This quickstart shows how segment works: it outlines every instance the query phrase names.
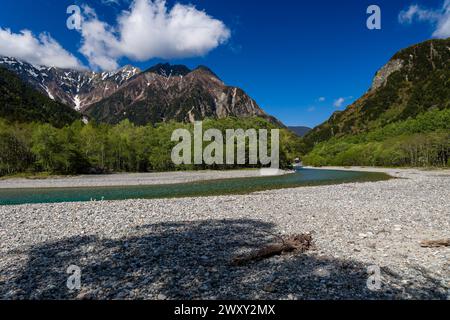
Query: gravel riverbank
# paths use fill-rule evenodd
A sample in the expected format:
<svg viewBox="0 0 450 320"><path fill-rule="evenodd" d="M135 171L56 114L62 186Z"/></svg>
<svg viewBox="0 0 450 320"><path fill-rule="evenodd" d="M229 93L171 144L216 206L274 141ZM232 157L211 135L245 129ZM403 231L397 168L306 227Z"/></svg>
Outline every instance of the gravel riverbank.
<svg viewBox="0 0 450 320"><path fill-rule="evenodd" d="M388 169L368 169L372 171L381 170L399 178L387 181L266 191L248 195L160 200L144 200L4 206L0 207L0 298L69 299L332 299L356 298L411 299L415 298L448 299L450 286L450 248L422 248L419 241L450 238L450 172ZM230 265L231 259L241 253L253 251L277 240L277 235L310 232L314 238L314 248L305 254L276 256L262 261L239 267ZM71 291L66 287L67 269L71 264L81 268L81 289ZM369 266L380 271L381 290L372 291L367 288Z"/></svg>
<svg viewBox="0 0 450 320"><path fill-rule="evenodd" d="M85 175L66 177L52 177L45 179L37 179L15 178L0 180L0 189L25 188L55 188L74 187L135 186L169 184L186 183L198 181L223 179L256 177L261 176L260 170L253 170L248 170L212 171L188 171L172 172L150 173L130 173L103 175ZM287 171L279 170L278 173L283 174L290 173Z"/></svg>

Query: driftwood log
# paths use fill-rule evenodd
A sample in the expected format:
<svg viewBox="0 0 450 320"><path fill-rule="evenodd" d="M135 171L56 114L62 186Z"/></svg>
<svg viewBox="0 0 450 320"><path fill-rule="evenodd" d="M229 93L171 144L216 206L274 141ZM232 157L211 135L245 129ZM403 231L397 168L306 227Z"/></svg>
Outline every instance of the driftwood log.
<svg viewBox="0 0 450 320"><path fill-rule="evenodd" d="M285 236L279 237L280 243L271 244L265 247L252 253L236 257L232 259L231 264L235 266L241 266L253 262L258 261L269 258L273 256L279 255L287 253L301 253L305 252L311 248L312 242L312 236L307 234L297 235Z"/></svg>
<svg viewBox="0 0 450 320"><path fill-rule="evenodd" d="M425 240L420 243L421 247L428 248L448 247L450 246L450 239L443 239L439 240Z"/></svg>

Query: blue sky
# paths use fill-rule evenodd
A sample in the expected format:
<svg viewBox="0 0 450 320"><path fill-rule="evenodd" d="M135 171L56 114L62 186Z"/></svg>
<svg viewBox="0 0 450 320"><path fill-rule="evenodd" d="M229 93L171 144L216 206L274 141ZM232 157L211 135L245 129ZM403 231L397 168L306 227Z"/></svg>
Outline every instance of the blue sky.
<svg viewBox="0 0 450 320"><path fill-rule="evenodd" d="M444 10L444 0L370 0L328 0L306 1L284 0L273 1L263 0L195 0L187 1L181 0L177 2L183 5L193 4L196 9L194 23L210 24L201 44L187 35L175 43L165 38L166 33L160 33L158 39L152 36L152 30L140 35L137 42L130 35L130 41L114 54L115 47L102 48L104 54L113 60L107 63L122 65L130 63L144 69L159 62L179 63L194 67L200 64L210 66L227 84L241 87L254 98L265 111L275 116L288 125L300 125L315 126L326 120L334 111L341 110L369 89L374 73L400 49L437 36L437 27L446 28L449 11ZM95 19L111 26L117 26L117 17L131 5L129 0L98 0L92 1L70 0L45 0L41 1L23 0L6 0L1 2L0 27L4 33L7 28L10 35L19 34L22 29L30 30L33 37L39 38L39 34L45 32L51 36L50 44L38 40L38 46L57 44L61 47L57 52L63 50L84 66L89 66L92 58L79 52L83 35L66 27L66 8L72 4L87 5L98 14ZM369 30L366 26L366 8L374 3L381 8L382 30ZM142 46L148 57L138 57L133 45ZM97 38L93 36L90 49L97 50ZM0 35L0 55L7 45ZM176 2L168 1L165 5L169 13ZM167 56L166 60L152 57L154 53ZM176 46L181 40L186 46L181 50ZM402 9L405 15L403 21L398 20ZM65 61L71 60L63 55L61 59ZM159 51L150 46L161 46Z"/></svg>

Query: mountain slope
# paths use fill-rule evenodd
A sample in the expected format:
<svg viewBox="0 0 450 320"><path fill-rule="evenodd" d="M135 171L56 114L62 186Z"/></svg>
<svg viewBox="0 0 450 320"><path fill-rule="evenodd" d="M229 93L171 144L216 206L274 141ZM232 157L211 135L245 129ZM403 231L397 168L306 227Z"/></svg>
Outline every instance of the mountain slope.
<svg viewBox="0 0 450 320"><path fill-rule="evenodd" d="M85 71L62 69L51 67L35 66L23 61L8 57L0 57L0 65L17 74L23 80L28 83L36 89L50 98L72 107L78 111L93 103L97 102L112 94L122 86L127 81L140 72L139 69L128 65L115 71L98 73Z"/></svg>
<svg viewBox="0 0 450 320"><path fill-rule="evenodd" d="M115 93L108 97L88 107L85 111L88 116L100 122L105 122L114 124L126 119L140 125L151 123L165 122L171 120L187 122L191 122L209 117L214 118L223 118L231 116L242 117L260 116L267 119L273 123L281 124L279 121L269 116L241 89L225 85L211 70L203 66L190 70L183 66L158 65L134 77Z"/></svg>
<svg viewBox="0 0 450 320"><path fill-rule="evenodd" d="M143 72L133 66L126 66L116 71L99 73L84 71L60 69L52 67L35 66L14 58L0 57L0 65L15 73L24 81L28 83L37 90L54 100L69 106L97 121L115 124L127 118L136 124L142 125L173 120L178 121L191 122L209 117L216 118L224 118L229 116L244 117L250 117L257 116L262 117L279 126L284 126L276 119L268 115L240 88L226 86L215 73L205 66L200 66L194 70L182 65L158 64Z"/></svg>
<svg viewBox="0 0 450 320"><path fill-rule="evenodd" d="M397 122L416 117L420 114L432 109L444 109L450 107L450 39L432 40L421 43L400 51L381 69L377 73L374 79L372 87L367 93L344 111L334 113L328 121L314 129L304 137L304 141L309 151L317 143L328 140L333 137L339 137L367 132Z"/></svg>
<svg viewBox="0 0 450 320"><path fill-rule="evenodd" d="M68 106L52 100L45 95L39 92L19 78L17 75L10 71L0 67L0 117L10 121L29 122L35 121L49 123L57 127L61 127L74 121L81 118L80 114Z"/></svg>
<svg viewBox="0 0 450 320"><path fill-rule="evenodd" d="M303 137L304 136L313 129L303 126L291 126L287 128L294 133L299 137Z"/></svg>

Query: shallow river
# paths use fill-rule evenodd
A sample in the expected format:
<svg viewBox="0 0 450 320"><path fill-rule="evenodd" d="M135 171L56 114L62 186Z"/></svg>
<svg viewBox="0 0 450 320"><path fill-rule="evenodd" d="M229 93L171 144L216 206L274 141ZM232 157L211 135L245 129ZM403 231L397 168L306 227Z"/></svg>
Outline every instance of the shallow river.
<svg viewBox="0 0 450 320"><path fill-rule="evenodd" d="M75 202L97 200L151 199L160 198L189 197L234 194L244 194L257 191L307 186L384 180L389 179L388 175L381 173L328 170L308 169L301 169L292 174L270 177L243 178L195 182L178 184L164 185L141 186L64 188L26 189L0 189L0 205L12 205L32 203L46 203Z"/></svg>

